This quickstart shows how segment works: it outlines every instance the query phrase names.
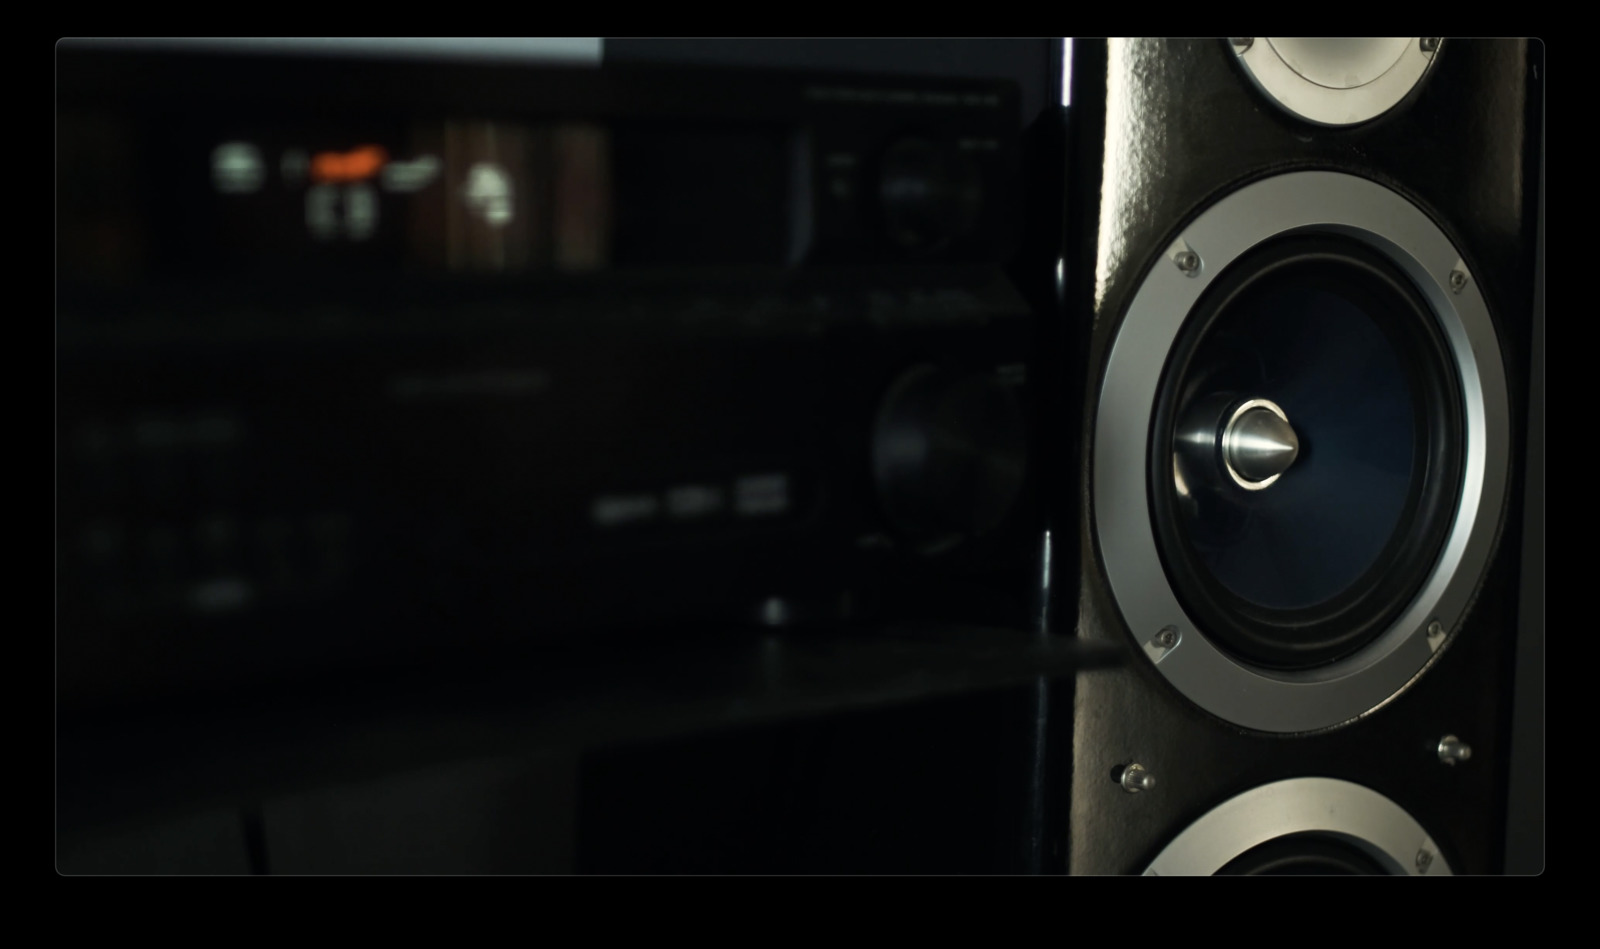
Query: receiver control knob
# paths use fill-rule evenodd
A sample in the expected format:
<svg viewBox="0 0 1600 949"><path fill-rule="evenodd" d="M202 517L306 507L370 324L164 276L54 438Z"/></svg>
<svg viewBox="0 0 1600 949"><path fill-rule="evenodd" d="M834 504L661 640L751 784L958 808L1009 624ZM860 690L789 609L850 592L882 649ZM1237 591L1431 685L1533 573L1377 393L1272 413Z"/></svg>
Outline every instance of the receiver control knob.
<svg viewBox="0 0 1600 949"><path fill-rule="evenodd" d="M977 218L982 201L981 178L975 165L966 155L922 138L904 138L890 147L882 159L879 178L879 199L887 234L893 242L910 251L923 252L936 250L966 232Z"/></svg>
<svg viewBox="0 0 1600 949"><path fill-rule="evenodd" d="M1011 388L989 373L956 373L924 365L905 372L890 388L880 403L872 438L872 465L880 506L891 525L909 542L929 553L992 530L1004 520L1021 494L1028 459L1023 409Z"/></svg>

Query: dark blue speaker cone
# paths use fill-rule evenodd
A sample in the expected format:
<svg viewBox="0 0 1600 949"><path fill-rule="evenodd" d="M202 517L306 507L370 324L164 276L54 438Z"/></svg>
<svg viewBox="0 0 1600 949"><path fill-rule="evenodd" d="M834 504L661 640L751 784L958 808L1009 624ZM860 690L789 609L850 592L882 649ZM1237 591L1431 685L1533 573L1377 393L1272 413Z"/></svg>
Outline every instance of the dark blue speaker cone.
<svg viewBox="0 0 1600 949"><path fill-rule="evenodd" d="M1278 668L1306 668L1346 656L1383 632L1416 593L1435 561L1454 513L1463 464L1460 383L1431 310L1409 279L1375 251L1354 241L1332 237L1299 237L1273 242L1240 259L1217 279L1191 314L1169 358L1157 402L1150 454L1151 504L1165 567L1185 606L1214 640L1251 663ZM1223 447L1231 420L1258 403L1280 409L1299 445L1292 462L1275 479L1253 482L1232 465Z"/></svg>

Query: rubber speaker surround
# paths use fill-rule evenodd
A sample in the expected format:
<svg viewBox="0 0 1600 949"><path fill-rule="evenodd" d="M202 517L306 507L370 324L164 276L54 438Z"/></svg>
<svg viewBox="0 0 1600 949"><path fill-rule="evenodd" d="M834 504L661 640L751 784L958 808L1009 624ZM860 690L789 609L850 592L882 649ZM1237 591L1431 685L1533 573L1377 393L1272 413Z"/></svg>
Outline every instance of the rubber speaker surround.
<svg viewBox="0 0 1600 949"><path fill-rule="evenodd" d="M1219 876L1242 875L1270 876L1285 875L1342 875L1382 876L1391 875L1380 863L1354 845L1328 834L1304 833L1284 836L1261 844L1235 858L1215 873Z"/></svg>

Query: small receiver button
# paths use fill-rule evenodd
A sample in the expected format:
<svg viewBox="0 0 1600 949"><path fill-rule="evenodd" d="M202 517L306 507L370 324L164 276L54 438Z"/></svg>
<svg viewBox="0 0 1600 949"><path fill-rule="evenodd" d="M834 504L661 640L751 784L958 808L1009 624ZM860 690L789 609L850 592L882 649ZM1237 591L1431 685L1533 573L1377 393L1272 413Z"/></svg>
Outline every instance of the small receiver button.
<svg viewBox="0 0 1600 949"><path fill-rule="evenodd" d="M888 239L908 251L919 253L934 252L965 234L976 221L983 202L982 180L977 166L968 155L919 137L900 139L885 152L879 168L878 199Z"/></svg>

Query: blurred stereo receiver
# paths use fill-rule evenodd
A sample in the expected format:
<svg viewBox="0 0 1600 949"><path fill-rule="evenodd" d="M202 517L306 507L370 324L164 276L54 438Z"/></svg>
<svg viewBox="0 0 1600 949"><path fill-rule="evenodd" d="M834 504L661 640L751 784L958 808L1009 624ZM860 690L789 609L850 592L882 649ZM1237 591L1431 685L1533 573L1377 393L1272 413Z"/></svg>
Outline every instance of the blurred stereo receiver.
<svg viewBox="0 0 1600 949"><path fill-rule="evenodd" d="M875 621L922 610L980 622L1021 622L1030 487L1024 374L1033 319L1004 270L1021 230L1017 90L1003 83L720 71L592 70L73 49L58 50L59 575L62 697L105 698L158 681L170 686L439 651L479 639L535 639L562 631L642 625Z"/></svg>

